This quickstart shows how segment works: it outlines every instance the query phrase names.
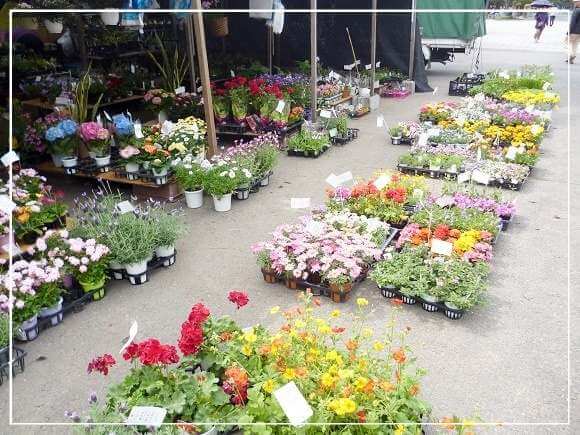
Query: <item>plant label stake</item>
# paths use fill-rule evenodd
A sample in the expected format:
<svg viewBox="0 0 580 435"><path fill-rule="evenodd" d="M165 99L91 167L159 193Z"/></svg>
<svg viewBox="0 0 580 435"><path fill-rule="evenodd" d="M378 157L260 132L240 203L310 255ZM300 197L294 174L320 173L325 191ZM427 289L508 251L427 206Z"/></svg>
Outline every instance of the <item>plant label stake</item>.
<svg viewBox="0 0 580 435"><path fill-rule="evenodd" d="M379 68L381 64L381 61L377 61L376 64L376 68Z"/></svg>
<svg viewBox="0 0 580 435"><path fill-rule="evenodd" d="M138 330L138 326L137 321L134 320L130 328L129 332L129 336L127 340L121 349L119 353L122 354L125 350L134 340L137 334Z"/></svg>
<svg viewBox="0 0 580 435"><path fill-rule="evenodd" d="M137 426L160 427L165 417L167 410L164 408L149 406L136 406L131 409L131 412L128 417L125 423L132 426Z"/></svg>
<svg viewBox="0 0 580 435"><path fill-rule="evenodd" d="M183 86L181 86L175 89L175 94L178 95L184 94L186 91L185 87Z"/></svg>
<svg viewBox="0 0 580 435"><path fill-rule="evenodd" d="M10 215L16 207L16 204L7 196L9 195L0 195L0 210L2 210L5 214Z"/></svg>
<svg viewBox="0 0 580 435"><path fill-rule="evenodd" d="M291 208L295 209L308 208L311 206L311 198L291 198Z"/></svg>
<svg viewBox="0 0 580 435"><path fill-rule="evenodd" d="M284 109L285 105L285 104L284 100L279 100L277 106L275 110L280 113L282 113Z"/></svg>
<svg viewBox="0 0 580 435"><path fill-rule="evenodd" d="M119 202L116 207L121 214L124 214L129 212L133 212L135 209L133 205L132 205L130 201L121 201L123 202Z"/></svg>
<svg viewBox="0 0 580 435"><path fill-rule="evenodd" d="M112 118L111 117L108 113L107 111L103 110L103 112L106 118L109 122L112 122Z"/></svg>
<svg viewBox="0 0 580 435"><path fill-rule="evenodd" d="M19 157L17 153L13 150L12 150L2 156L1 161L4 166L7 167L11 164L17 161L19 161Z"/></svg>
<svg viewBox="0 0 580 435"><path fill-rule="evenodd" d="M321 118L330 118L332 117L332 113L328 110L321 110L320 115Z"/></svg>
<svg viewBox="0 0 580 435"><path fill-rule="evenodd" d="M40 82L41 80L41 76L36 76L35 79L36 82Z"/></svg>
<svg viewBox="0 0 580 435"><path fill-rule="evenodd" d="M516 147L510 146L505 156L506 159L511 160L515 160L515 158L517 154L518 149Z"/></svg>
<svg viewBox="0 0 580 435"><path fill-rule="evenodd" d="M435 87L433 91L432 95L435 95L437 93L438 89L438 87Z"/></svg>
<svg viewBox="0 0 580 435"><path fill-rule="evenodd" d="M442 255L449 256L452 254L453 250L453 244L439 239L432 239L431 250L432 253Z"/></svg>
<svg viewBox="0 0 580 435"><path fill-rule="evenodd" d="M389 183L390 179L387 175L381 175L380 177L376 179L373 183L378 190L381 190Z"/></svg>
<svg viewBox="0 0 580 435"><path fill-rule="evenodd" d="M294 382L293 381L274 391L273 394L287 417L291 425L296 426L302 425L304 423L314 414L312 409Z"/></svg>
<svg viewBox="0 0 580 435"><path fill-rule="evenodd" d="M336 128L332 128L334 129L329 130L329 135L331 138L336 137L338 132Z"/></svg>
<svg viewBox="0 0 580 435"><path fill-rule="evenodd" d="M365 67L366 70L371 70L372 66L372 64L366 64Z"/></svg>
<svg viewBox="0 0 580 435"><path fill-rule="evenodd" d="M143 133L142 132L142 126L140 121L138 121L134 123L134 127L135 137L138 139L140 139L144 137Z"/></svg>

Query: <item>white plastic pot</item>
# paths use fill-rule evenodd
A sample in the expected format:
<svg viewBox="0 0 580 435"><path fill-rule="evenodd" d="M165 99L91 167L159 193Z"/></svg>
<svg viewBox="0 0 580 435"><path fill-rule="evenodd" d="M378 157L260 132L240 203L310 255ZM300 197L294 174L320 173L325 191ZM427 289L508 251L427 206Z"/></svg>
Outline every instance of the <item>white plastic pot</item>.
<svg viewBox="0 0 580 435"><path fill-rule="evenodd" d="M145 273L147 270L147 259L141 261L136 263L126 264L124 268L125 268L126 272L131 275L137 275Z"/></svg>
<svg viewBox="0 0 580 435"><path fill-rule="evenodd" d="M95 160L97 167L102 167L107 166L110 164L111 160L111 156L109 155L102 157L97 157L95 156L94 160Z"/></svg>
<svg viewBox="0 0 580 435"><path fill-rule="evenodd" d="M122 280L123 278L123 273L124 269L122 265L119 263L112 261L109 264L109 268L110 268L113 274L113 278L116 280Z"/></svg>
<svg viewBox="0 0 580 435"><path fill-rule="evenodd" d="M160 258L168 257L172 256L175 252L175 247L173 246L159 246L155 251L156 256Z"/></svg>
<svg viewBox="0 0 580 435"><path fill-rule="evenodd" d="M62 167L63 165L62 160L63 156L61 155L51 154L52 160L55 167Z"/></svg>
<svg viewBox="0 0 580 435"><path fill-rule="evenodd" d="M260 182L260 186L264 187L269 185L270 181L271 174L269 174L263 178Z"/></svg>
<svg viewBox="0 0 580 435"><path fill-rule="evenodd" d="M43 23L49 33L54 34L58 34L62 33L63 29L63 23L58 21L44 20L44 22Z"/></svg>
<svg viewBox="0 0 580 435"><path fill-rule="evenodd" d="M119 12L116 12L113 11L109 12L102 12L100 13L100 17L102 21L105 25L111 26L115 26L119 23L120 16Z"/></svg>
<svg viewBox="0 0 580 435"><path fill-rule="evenodd" d="M38 316L34 315L33 317L23 322L17 330L16 333L16 338L21 341L31 341L37 338L38 334Z"/></svg>
<svg viewBox="0 0 580 435"><path fill-rule="evenodd" d="M231 210L231 204L232 198L231 194L228 194L218 197L212 194L214 205L215 210L219 212L226 212L230 210Z"/></svg>
<svg viewBox="0 0 580 435"><path fill-rule="evenodd" d="M78 160L78 158L76 157L72 157L68 156L70 157L63 157L62 159L62 163L63 167L68 168L74 167L77 166Z"/></svg>
<svg viewBox="0 0 580 435"><path fill-rule="evenodd" d="M42 308L39 313L38 317L42 319L46 318L50 318L50 322L52 326L56 326L61 322L63 317L62 310L63 298L61 297L56 305L51 306L53 307Z"/></svg>
<svg viewBox="0 0 580 435"><path fill-rule="evenodd" d="M127 163L125 166L126 172L138 172L139 170L139 164L137 163Z"/></svg>
<svg viewBox="0 0 580 435"><path fill-rule="evenodd" d="M185 198L186 202L188 208L193 208L191 209L200 208L203 204L203 189L199 189L201 190L193 191L184 191Z"/></svg>
<svg viewBox="0 0 580 435"><path fill-rule="evenodd" d="M166 121L168 120L168 116L166 112L163 110L161 110L158 114L158 120L161 125Z"/></svg>
<svg viewBox="0 0 580 435"><path fill-rule="evenodd" d="M159 177L166 176L168 172L167 168L163 168L159 169L156 168L152 168L152 171L155 176Z"/></svg>

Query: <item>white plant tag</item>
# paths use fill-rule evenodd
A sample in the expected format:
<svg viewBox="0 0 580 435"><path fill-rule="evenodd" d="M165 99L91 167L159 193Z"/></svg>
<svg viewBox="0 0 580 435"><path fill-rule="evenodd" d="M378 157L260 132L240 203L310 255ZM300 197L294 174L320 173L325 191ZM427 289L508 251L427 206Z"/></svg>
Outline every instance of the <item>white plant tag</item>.
<svg viewBox="0 0 580 435"><path fill-rule="evenodd" d="M377 115L376 124L377 128L382 128L384 126L385 120L383 115L379 115L378 117Z"/></svg>
<svg viewBox="0 0 580 435"><path fill-rule="evenodd" d="M98 114L96 118L96 122L100 125L99 126L103 127L102 118L100 114Z"/></svg>
<svg viewBox="0 0 580 435"><path fill-rule="evenodd" d="M442 255L449 256L452 254L453 250L453 244L439 239L438 239L433 238L432 241L431 248L431 252L437 254Z"/></svg>
<svg viewBox="0 0 580 435"><path fill-rule="evenodd" d="M311 198L291 198L291 208L295 209L308 208L311 206Z"/></svg>
<svg viewBox="0 0 580 435"><path fill-rule="evenodd" d="M135 209L131 202L126 200L126 201L119 202L116 207L121 214L124 214L129 212L133 212Z"/></svg>
<svg viewBox="0 0 580 435"><path fill-rule="evenodd" d="M435 95L438 91L438 87L435 87L432 93L432 95Z"/></svg>
<svg viewBox="0 0 580 435"><path fill-rule="evenodd" d="M367 64L366 66L365 64L365 69L367 70L371 70L372 66L372 64Z"/></svg>
<svg viewBox="0 0 580 435"><path fill-rule="evenodd" d="M333 173L331 173L326 179L325 181L333 187L337 187L338 185L336 182L336 175Z"/></svg>
<svg viewBox="0 0 580 435"><path fill-rule="evenodd" d="M516 147L510 146L507 151L505 158L509 160L514 160L518 152L517 153L518 149Z"/></svg>
<svg viewBox="0 0 580 435"><path fill-rule="evenodd" d="M69 98L63 97L56 97L55 101L55 105L62 106L67 106L71 104L71 102Z"/></svg>
<svg viewBox="0 0 580 435"><path fill-rule="evenodd" d="M176 95L180 95L185 93L186 91L185 87L183 86L177 87L174 91Z"/></svg>
<svg viewBox="0 0 580 435"><path fill-rule="evenodd" d="M8 195L0 195L0 210L1 210L8 215L10 215L16 207L16 204L10 199Z"/></svg>
<svg viewBox="0 0 580 435"><path fill-rule="evenodd" d="M150 86L151 88L155 88L155 81L153 80L150 81Z"/></svg>
<svg viewBox="0 0 580 435"><path fill-rule="evenodd" d="M471 177L471 172L466 172L459 174L457 177L457 181L458 183L462 183L470 181Z"/></svg>
<svg viewBox="0 0 580 435"><path fill-rule="evenodd" d="M376 68L379 68L381 64L381 61L377 61L379 62L376 62Z"/></svg>
<svg viewBox="0 0 580 435"><path fill-rule="evenodd" d="M19 157L17 153L13 150L12 150L2 156L0 160L5 167L7 167L11 164L17 161L19 161Z"/></svg>
<svg viewBox="0 0 580 435"><path fill-rule="evenodd" d="M478 147L477 152L477 161L480 161L482 158L482 154L481 147Z"/></svg>
<svg viewBox="0 0 580 435"><path fill-rule="evenodd" d="M285 105L285 104L284 100L279 100L277 106L275 110L280 113L282 113L284 109Z"/></svg>
<svg viewBox="0 0 580 435"><path fill-rule="evenodd" d="M351 64L349 65L344 65L343 69L346 70L350 71L351 70L353 69L354 65L355 64Z"/></svg>
<svg viewBox="0 0 580 435"><path fill-rule="evenodd" d="M121 349L119 353L122 354L125 350L134 340L137 334L138 330L138 326L137 321L134 320L130 328L129 332L129 336L127 340Z"/></svg>
<svg viewBox="0 0 580 435"><path fill-rule="evenodd" d="M355 65L360 65L361 61L360 60L356 60Z"/></svg>
<svg viewBox="0 0 580 435"><path fill-rule="evenodd" d="M135 66L136 65L132 64L130 66L130 72L133 74L135 74L136 68L135 70Z"/></svg>
<svg viewBox="0 0 580 435"><path fill-rule="evenodd" d="M338 183L338 185L341 185L349 181L353 180L353 175L351 171L348 171L346 172L336 176L334 181Z"/></svg>
<svg viewBox="0 0 580 435"><path fill-rule="evenodd" d="M542 89L545 91L549 90L551 88L551 84L549 82L545 82L543 85Z"/></svg>
<svg viewBox="0 0 580 435"><path fill-rule="evenodd" d="M298 426L306 422L313 414L313 410L308 403L293 381L274 391L273 394L287 417L291 425Z"/></svg>
<svg viewBox="0 0 580 435"><path fill-rule="evenodd" d="M197 89L198 94L200 92L202 92L203 88L203 86L199 86Z"/></svg>
<svg viewBox="0 0 580 435"><path fill-rule="evenodd" d="M35 77L35 81L38 82L42 81L41 80L41 76L36 75L38 76Z"/></svg>
<svg viewBox="0 0 580 435"><path fill-rule="evenodd" d="M142 130L142 126L140 122L135 122L134 125L134 129L135 137L139 139L143 138L144 136Z"/></svg>
<svg viewBox="0 0 580 435"><path fill-rule="evenodd" d="M230 73L231 77L235 77L235 74L233 70L230 70Z"/></svg>
<svg viewBox="0 0 580 435"><path fill-rule="evenodd" d="M320 115L321 118L331 118L332 114L329 110L321 110Z"/></svg>
<svg viewBox="0 0 580 435"><path fill-rule="evenodd" d="M477 182L478 183L486 185L489 184L489 175L477 169L475 170L474 170L471 177L473 181Z"/></svg>
<svg viewBox="0 0 580 435"><path fill-rule="evenodd" d="M174 127L173 123L171 121L167 120L165 121L164 121L161 127L161 132L163 135L167 135L169 134L173 131Z"/></svg>
<svg viewBox="0 0 580 435"><path fill-rule="evenodd" d="M338 133L337 129L336 128L332 128L334 129L329 130L329 136L332 137L336 137Z"/></svg>
<svg viewBox="0 0 580 435"><path fill-rule="evenodd" d="M109 122L112 122L112 118L111 117L108 113L107 111L103 110L103 112L106 118Z"/></svg>
<svg viewBox="0 0 580 435"><path fill-rule="evenodd" d="M428 139L428 134L426 133L421 133L419 136L417 144L418 146L422 146L423 147L427 145Z"/></svg>
<svg viewBox="0 0 580 435"><path fill-rule="evenodd" d="M376 179L373 183L378 190L382 190L385 186L389 184L391 178L386 175L381 175L380 177Z"/></svg>
<svg viewBox="0 0 580 435"><path fill-rule="evenodd" d="M168 411L164 408L149 406L134 406L132 409L125 423L128 425L135 426L160 427L163 422L167 412Z"/></svg>
<svg viewBox="0 0 580 435"><path fill-rule="evenodd" d="M422 199L424 194L424 191L421 189L415 188L413 191L413 197L418 199Z"/></svg>

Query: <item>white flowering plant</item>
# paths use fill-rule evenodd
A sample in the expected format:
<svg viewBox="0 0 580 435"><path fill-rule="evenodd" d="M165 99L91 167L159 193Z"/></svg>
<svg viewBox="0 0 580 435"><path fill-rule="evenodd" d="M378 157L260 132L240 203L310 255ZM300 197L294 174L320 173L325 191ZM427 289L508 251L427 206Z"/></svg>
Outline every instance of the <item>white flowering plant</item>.
<svg viewBox="0 0 580 435"><path fill-rule="evenodd" d="M209 194L218 197L230 194L239 186L241 185L241 181L246 176L239 167L231 165L221 159L206 172L203 184L204 190ZM248 180L251 178L251 174L249 174Z"/></svg>

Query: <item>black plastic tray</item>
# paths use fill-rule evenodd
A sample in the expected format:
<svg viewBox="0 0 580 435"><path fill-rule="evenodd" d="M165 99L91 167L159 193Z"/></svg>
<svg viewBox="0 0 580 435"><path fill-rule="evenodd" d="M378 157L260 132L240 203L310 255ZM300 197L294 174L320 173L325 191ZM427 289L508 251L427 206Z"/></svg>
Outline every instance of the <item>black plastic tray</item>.
<svg viewBox="0 0 580 435"><path fill-rule="evenodd" d="M110 276L115 280L128 279L131 284L136 285L144 284L149 280L149 276L150 272L161 267L168 267L174 264L175 262L177 251L175 251L171 256L165 257L155 257L147 263L147 269L144 273L135 275L127 273L126 270L122 269L110 270Z"/></svg>
<svg viewBox="0 0 580 435"><path fill-rule="evenodd" d="M13 345L12 373L14 375L24 372L25 366L25 357L27 354L25 351ZM7 361L0 365L0 385L2 385L5 378L9 379L10 361L8 360L9 356L9 348L7 347L0 350L0 356L3 356L3 360Z"/></svg>
<svg viewBox="0 0 580 435"><path fill-rule="evenodd" d="M437 179L440 178L452 179L456 179L458 175L465 171L462 167L458 172L451 172L440 170L432 170L428 168L417 167L403 166L398 163L397 168L400 172L413 175L422 175Z"/></svg>
<svg viewBox="0 0 580 435"><path fill-rule="evenodd" d="M311 152L299 150L289 149L287 151L288 156L294 156L312 158L317 158L319 157L327 151L330 147L330 145L324 147L316 156L313 152L311 155Z"/></svg>
<svg viewBox="0 0 580 435"><path fill-rule="evenodd" d="M432 312L437 312L439 311L444 313L446 317L452 320L457 320L461 318L465 312L464 310L457 310L446 307L444 303L427 301L417 296L410 297L403 294L394 287L382 287L378 286L383 296L389 299L396 298L402 300L403 304L412 305L420 304L425 311Z"/></svg>

